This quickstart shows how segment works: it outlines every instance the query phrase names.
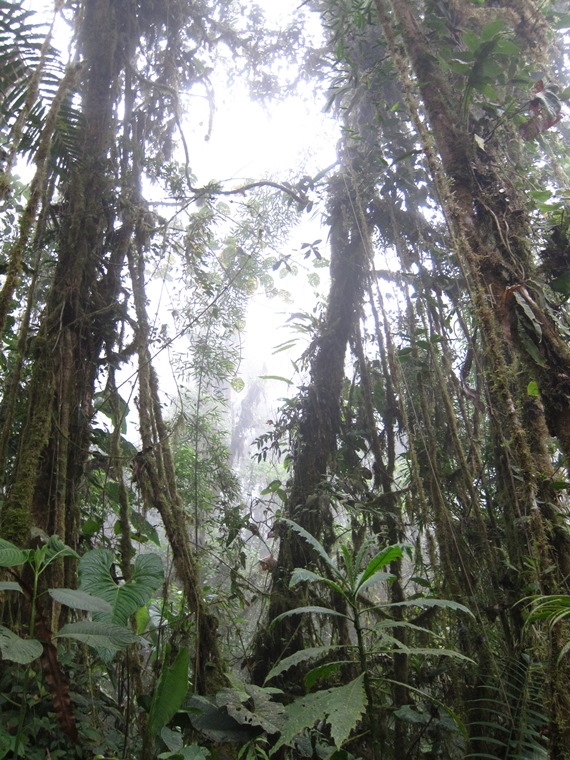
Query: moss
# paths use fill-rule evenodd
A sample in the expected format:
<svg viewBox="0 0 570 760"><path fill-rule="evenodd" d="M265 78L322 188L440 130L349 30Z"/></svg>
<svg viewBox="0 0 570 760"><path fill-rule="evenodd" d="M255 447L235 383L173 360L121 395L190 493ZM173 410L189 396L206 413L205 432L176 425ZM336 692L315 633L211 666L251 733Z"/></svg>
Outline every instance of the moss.
<svg viewBox="0 0 570 760"><path fill-rule="evenodd" d="M35 366L30 395L30 407L35 413L30 422L19 456L14 480L2 512L1 519L2 535L20 546L29 544L30 529L34 521L33 511L34 495L36 491L42 454L48 441L51 415L51 394L48 370L39 359ZM48 505L43 505L46 513Z"/></svg>
<svg viewBox="0 0 570 760"><path fill-rule="evenodd" d="M0 198L2 198L8 193L10 189L10 185L9 176L4 172L0 171Z"/></svg>
<svg viewBox="0 0 570 760"><path fill-rule="evenodd" d="M26 547L29 543L30 537L31 525L30 510L15 496L10 498L3 507L1 515L2 519L2 528L1 533L3 538L22 548Z"/></svg>

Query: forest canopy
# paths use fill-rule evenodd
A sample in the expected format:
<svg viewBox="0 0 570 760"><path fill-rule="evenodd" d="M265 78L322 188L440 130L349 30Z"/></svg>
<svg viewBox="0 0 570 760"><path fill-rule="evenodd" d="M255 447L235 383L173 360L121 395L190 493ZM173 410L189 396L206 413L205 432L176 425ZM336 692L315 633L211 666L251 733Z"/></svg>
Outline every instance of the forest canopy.
<svg viewBox="0 0 570 760"><path fill-rule="evenodd" d="M0 758L113 758L391 760L570 758L570 281L568 4L560 0L306 0L279 15L244 0L5 0L0 9ZM338 131L334 162L321 160L308 123L288 123L290 133L304 131L312 157L276 174L228 180L233 168L214 161L204 181L201 148L215 134L219 90L246 90L268 113L294 96L318 103ZM256 341L247 309L258 296L279 304L283 326L258 371L241 362L243 341ZM287 314L288 290L298 295Z"/></svg>

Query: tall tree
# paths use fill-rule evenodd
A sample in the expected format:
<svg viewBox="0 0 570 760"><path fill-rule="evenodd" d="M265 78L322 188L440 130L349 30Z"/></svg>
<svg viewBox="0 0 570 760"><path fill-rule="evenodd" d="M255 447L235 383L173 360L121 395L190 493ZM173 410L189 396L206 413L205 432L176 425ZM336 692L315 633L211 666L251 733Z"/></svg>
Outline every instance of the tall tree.
<svg viewBox="0 0 570 760"><path fill-rule="evenodd" d="M125 407L116 390L115 370L138 354L141 451L133 465L146 507L157 509L163 520L182 587L196 621L195 686L200 691L206 689L207 673L216 682L222 675L213 619L204 606L184 510L177 491L168 435L164 422L150 350L151 330L146 314L145 259L168 248L170 231L166 221L153 212L142 194L143 181L157 182L166 176L174 187L175 165L165 172L165 159L170 159L176 134L180 132L182 90L208 83L200 55L214 38L224 37L226 44L238 44L231 23L231 3L203 4L95 1L62 10L73 15L76 62L67 67L47 111L40 100L46 57L56 58L47 38L35 70L27 71L28 61L15 60L11 88L26 95L21 112L6 113L5 132L13 153L31 149L37 169L29 200L23 213L20 234L13 244L1 300L4 325L21 274L37 271L30 285L28 307L19 325L20 339L13 354L3 402L2 458L6 496L1 515L3 537L21 547L31 542L31 530L60 535L73 548L80 539L82 497L91 451L94 418L102 402L98 387L120 430ZM123 575L128 578L133 552L129 537L129 510L125 490L121 487ZM116 437L107 461L120 486L125 477L125 453ZM50 584L74 586L74 567L54 564L50 571ZM178 201L188 204L195 198L188 167L178 174ZM25 379L26 407L13 412L20 380ZM6 24L19 19L16 3L5 14ZM29 326L33 313L41 322L35 334ZM37 286L37 276L43 278L41 292ZM152 246L160 234L161 245Z"/></svg>
<svg viewBox="0 0 570 760"><path fill-rule="evenodd" d="M552 28L563 9L531 3L393 2L378 0L374 4L314 3L330 35L326 53L336 59L331 99L343 116L346 148L361 160L353 161L342 210L331 217L331 265L334 269L327 313L333 315L341 276L352 291L332 325L327 319L315 337L312 379L295 429L294 468L286 514L321 537L330 521L330 496L359 505L351 524L371 527L384 540L399 541L406 516L413 521L407 536L417 545L416 564L441 593L470 604L479 621L458 631L457 645L480 664L467 680L458 702L476 707L493 677L505 678L500 662L533 647L520 602L532 587L549 593L567 591L569 546L560 481L568 474L568 316L560 276L565 265L549 271L544 261L546 225L537 225L537 188L563 193L567 179L551 152L546 160L552 171L545 171L542 156L556 136L561 107L556 81L562 74ZM551 756L567 757L567 675L563 663L549 671ZM321 347L336 337L340 349L335 365L340 372L349 340L355 355L357 392L341 402L342 382L326 383L317 374ZM294 564L314 563L317 558L292 553L295 539L283 533L269 615L297 606L300 599L283 585ZM271 639L272 655L310 644L312 633L284 620ZM355 490L354 468L350 480L339 469L351 417L353 462L362 457L374 470ZM362 251L357 282L348 270L354 247L338 245L337 226L353 229L354 245ZM556 237L566 225L563 202L557 203L549 220ZM393 669L404 686L409 675L401 655L394 655ZM472 751L491 751L493 735L473 740ZM404 455L397 470L393 466L397 426ZM309 403L312 394L328 409L326 435L319 406ZM405 691L392 694L396 706L411 698ZM333 205L342 176L329 187ZM312 471L311 488L304 487L303 472ZM329 500L314 500L323 487ZM259 662L267 652L260 637ZM390 295L377 278L390 281ZM556 244L546 246L546 256L552 256ZM371 377L376 378L376 398L371 391ZM360 331L355 315L366 317ZM394 600L403 598L396 584ZM386 301L396 292L396 304Z"/></svg>
<svg viewBox="0 0 570 760"><path fill-rule="evenodd" d="M358 706L330 732L335 743L369 706L362 732L349 738L349 749L369 757L570 757L570 676L561 629L542 631L530 624L525 601L530 594L567 594L570 563L567 511L570 456L569 244L563 106L570 96L562 83L568 72L554 28L566 24L567 3L498 0L321 0L302 4L320 15L325 36L322 50L310 52L311 75L329 78L329 106L342 124L337 171L291 185L271 184L302 208L312 204L305 191L322 191L330 249L330 292L305 357L310 379L282 415L290 440L290 475L278 537L265 623L256 629L252 645L253 701L267 702L272 694L259 689L276 663L290 654L296 667L282 683L291 699L321 678L342 689L295 700L290 713L308 728L319 704L334 724L344 681L356 684ZM197 425L193 441L193 528L191 532L162 406L153 346L160 338L147 313L149 271L171 269L196 297L174 315L179 336L196 327L196 361L182 369L198 376L197 407L235 368L228 348L243 316L245 296L262 272L264 198L248 206L248 222L216 252L213 228L232 213L214 201L222 186L194 187L181 117L183 92L199 85L210 95L208 72L217 44L239 51L256 47L261 37L256 9L241 23L234 3L91 0L54 7L74 24L74 63L64 68L52 46L52 29L40 35L18 1L0 6L1 113L3 230L0 324L6 351L1 360L0 457L2 476L1 536L22 547L55 533L78 549L87 492L113 493L121 583L136 582L132 500L160 516L183 595L147 726L141 710L142 754L151 755L167 683L184 699L188 648L192 655L192 688L201 693L217 691L226 676L215 619L205 602L196 555L201 523L198 476L202 443ZM213 718L277 732L267 715L242 718L243 690L235 688L199 705ZM389 583L379 588L375 565L352 596L344 592L355 566L391 543L411 546L406 562L399 547L391 555ZM127 404L120 394L119 368L136 363L140 446L138 450L122 435ZM70 557L41 576L47 586L74 586L74 568ZM12 175L19 155L30 155L36 168L27 196ZM144 196L148 187L165 189L176 212L168 222ZM139 697L144 691L144 668L135 653L124 660ZM59 717L69 717L67 687L57 682ZM324 661L304 679L314 645L322 645ZM5 605L3 621L14 628L23 612ZM111 434L97 427L99 413L114 424ZM473 620L452 615L462 604L472 609ZM172 160L178 134L185 163ZM55 627L63 616L57 605L49 609ZM224 369L207 387L214 363ZM44 649L55 651L46 625ZM330 656L340 650L349 654L341 663ZM452 649L470 660L446 659ZM334 613L323 624L323 605Z"/></svg>

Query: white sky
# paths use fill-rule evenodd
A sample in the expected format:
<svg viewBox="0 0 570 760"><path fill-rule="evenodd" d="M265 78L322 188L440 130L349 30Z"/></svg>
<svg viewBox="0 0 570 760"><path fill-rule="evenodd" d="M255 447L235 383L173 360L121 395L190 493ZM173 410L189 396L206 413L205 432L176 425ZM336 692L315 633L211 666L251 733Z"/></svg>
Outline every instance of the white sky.
<svg viewBox="0 0 570 760"><path fill-rule="evenodd" d="M199 98L189 98L185 129L190 155L190 167L199 185L212 180L228 180L224 187L235 187L245 180L271 178L276 181L288 181L293 174L315 174L336 161L336 144L340 136L340 127L323 111L326 100L325 87L320 98L307 89L281 102L262 106L250 99L246 85L237 83L230 90L215 84L215 111L212 132L208 141L204 139L208 126L208 109L206 101ZM285 353L273 354L273 348L292 336L287 321L290 312L313 309L314 301L313 289L307 282L307 273L300 273L297 278L287 277L280 286L292 292L294 303L286 304L278 299L269 299L260 291L251 298L243 344L244 372L249 374L255 366L257 373L291 377L291 357ZM322 238L326 244L327 229L323 230L317 213L311 218L308 214L297 229L292 231L289 243L283 253L293 253L303 243ZM298 0L256 0L264 9L270 22L286 24L289 16L299 5ZM282 396L286 390L282 383L275 391ZM319 274L326 286L326 270L320 270ZM299 356L305 348L301 345L294 355Z"/></svg>
<svg viewBox="0 0 570 760"><path fill-rule="evenodd" d="M228 189L239 185L244 180L271 178L276 181L286 181L296 174L314 174L336 161L336 145L340 134L338 126L323 111L326 95L323 88L322 98L308 91L291 96L282 102L263 106L250 100L246 84L235 83L229 91L220 81L214 83L215 109L212 131L209 140L205 140L209 114L207 101L198 94L187 97L185 105L184 131L190 154L190 170L196 176L198 185L213 181L228 181L223 185ZM280 286L293 292L295 303L287 305L278 299L267 299L261 292L251 299L243 345L244 373L292 376L291 359L285 354L272 355L273 347L292 336L286 324L290 311L312 310L314 302L313 288L307 284L306 274L301 274L295 279L288 277ZM327 230L321 229L319 215L313 215L292 232L290 241L283 253L294 253L303 243L326 237ZM280 25L285 26L301 0L255 0L264 10L269 26ZM51 18L53 4L52 0L27 0L27 6ZM157 316L158 323L166 321L167 298L164 292ZM282 396L285 388L282 384L275 391ZM294 355L299 355L303 349L301 345ZM319 23L315 16L315 30ZM320 270L321 278L326 270Z"/></svg>

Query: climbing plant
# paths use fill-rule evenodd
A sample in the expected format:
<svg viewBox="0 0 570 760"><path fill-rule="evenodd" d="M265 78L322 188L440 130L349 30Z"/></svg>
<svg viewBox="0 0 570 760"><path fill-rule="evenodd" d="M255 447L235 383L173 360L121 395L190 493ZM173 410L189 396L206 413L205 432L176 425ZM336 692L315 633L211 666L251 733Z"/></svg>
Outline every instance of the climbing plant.
<svg viewBox="0 0 570 760"><path fill-rule="evenodd" d="M329 183L330 204L338 199L330 218L331 276L328 311L312 342L311 383L302 395L294 436L293 478L284 513L332 545L331 531L351 533L355 553L370 531L394 544L406 539L415 546L413 566L393 565L392 601L399 601L412 576L441 595L463 602L475 613L475 622L461 622L450 638L476 662L459 677L452 667L439 683L438 699L450 700L465 717L472 753L491 752L493 729L505 721L484 697L491 673L509 683L502 661L542 650L543 675L533 683L549 697L551 731L533 735L528 745L506 742L500 752L533 752L549 743L552 756L565 756L566 665L550 661L547 648L559 646L555 635L548 644L530 637L519 602L530 590L564 592L568 576L567 490L568 318L559 257L550 276L545 261L561 248L548 236L558 236L567 183L559 132L566 90L554 29L567 21L561 5L387 2L314 4L329 36L323 51L330 66L330 106L342 119L344 133L338 176ZM284 621L258 636L254 674L266 672L268 661L313 644L314 627L292 623L286 611L300 606L296 587L288 591L283 579L300 561L314 573L322 560L310 551L291 556L296 540L283 533L268 617ZM395 713L406 717L391 726L391 746L407 756L421 756L423 742L429 742L430 751L447 753L435 724L406 709L416 698L400 684L417 686L424 678L413 659L395 655L390 665ZM353 374L345 376L348 350Z"/></svg>
<svg viewBox="0 0 570 760"><path fill-rule="evenodd" d="M137 756L205 757L220 740L248 759L289 752L305 757L570 757L569 678L564 608L570 574L568 519L570 401L567 110L566 2L523 0L308 0L281 30L266 29L261 9L234 0L57 2L42 21L22 2L0 3L0 229L0 470L3 564L0 650L19 672L15 697L3 673L1 703L12 717L0 737L3 757L25 743L24 716L33 714L34 751L85 753L84 732L92 731L89 751ZM210 138L219 71L231 85L243 79L258 100L312 86L340 130L336 163L299 178L197 181L188 131L191 97L199 93L211 111L200 128ZM307 342L286 379L288 396L266 431L245 410L232 442L232 393L254 400L239 370L241 336L251 293L278 294L280 274L300 271L294 258L328 267L329 297L296 312L289 324ZM50 746L49 691L58 718L71 716L67 679L75 675L78 696L98 707L67 728L65 744ZM101 625L118 626L127 638L80 657L76 671L61 631L104 636ZM246 457L248 431L255 431L260 468L247 505L229 458ZM317 212L324 228L296 251L285 250L288 228ZM68 65L56 36L65 24L72 30ZM167 363L174 377L167 396L160 388ZM308 49L303 42L315 22L322 30ZM281 467L261 484L274 454ZM540 619L552 615L561 624L540 628ZM175 289L168 315L162 299ZM287 337L276 350L297 349Z"/></svg>

